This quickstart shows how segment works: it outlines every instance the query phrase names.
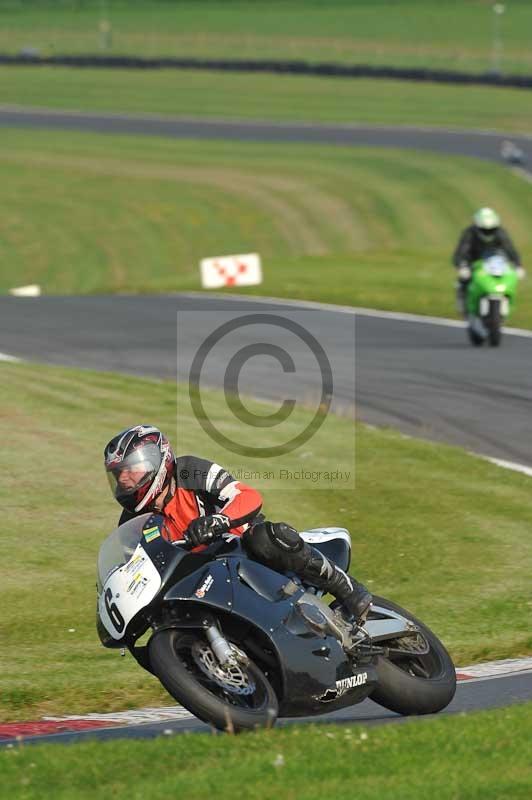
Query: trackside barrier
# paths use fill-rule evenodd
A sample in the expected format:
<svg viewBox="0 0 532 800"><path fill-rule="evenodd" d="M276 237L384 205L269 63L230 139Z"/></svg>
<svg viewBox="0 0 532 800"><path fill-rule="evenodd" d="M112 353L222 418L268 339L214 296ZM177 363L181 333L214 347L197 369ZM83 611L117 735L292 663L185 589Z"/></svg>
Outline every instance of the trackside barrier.
<svg viewBox="0 0 532 800"><path fill-rule="evenodd" d="M145 58L137 56L59 55L47 57L32 53L22 53L17 55L0 54L0 65L59 66L102 68L155 69L184 69L241 72L252 72L312 75L345 78L358 78L395 79L412 81L460 84L474 84L528 89L532 89L532 75L504 75L492 72L480 73L471 73L451 70L382 66L373 66L361 64L349 65L330 63L312 63L303 61L241 60L231 60L188 58Z"/></svg>

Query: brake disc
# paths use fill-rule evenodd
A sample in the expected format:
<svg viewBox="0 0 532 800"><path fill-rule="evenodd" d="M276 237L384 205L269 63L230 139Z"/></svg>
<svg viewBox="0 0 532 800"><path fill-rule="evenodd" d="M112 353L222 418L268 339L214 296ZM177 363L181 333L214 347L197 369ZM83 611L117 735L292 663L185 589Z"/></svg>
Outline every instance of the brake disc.
<svg viewBox="0 0 532 800"><path fill-rule="evenodd" d="M413 631L397 639L393 640L394 646L393 650L400 651L404 651L409 654L416 655L426 655L430 650L430 645L420 631Z"/></svg>
<svg viewBox="0 0 532 800"><path fill-rule="evenodd" d="M255 692L256 686L250 675L242 667L236 660L232 661L225 665L220 665L208 643L196 641L191 648L192 655L196 664L205 675L223 689L234 694L245 695L249 695Z"/></svg>

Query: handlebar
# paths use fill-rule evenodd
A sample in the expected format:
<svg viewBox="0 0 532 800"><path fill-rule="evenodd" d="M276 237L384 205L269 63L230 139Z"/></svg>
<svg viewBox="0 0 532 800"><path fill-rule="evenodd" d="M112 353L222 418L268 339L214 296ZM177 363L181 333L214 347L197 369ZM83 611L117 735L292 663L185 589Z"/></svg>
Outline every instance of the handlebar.
<svg viewBox="0 0 532 800"><path fill-rule="evenodd" d="M174 546L180 546L185 549L189 550L193 548L194 546L187 536L185 531L183 535L183 539L181 539L177 540L172 543Z"/></svg>

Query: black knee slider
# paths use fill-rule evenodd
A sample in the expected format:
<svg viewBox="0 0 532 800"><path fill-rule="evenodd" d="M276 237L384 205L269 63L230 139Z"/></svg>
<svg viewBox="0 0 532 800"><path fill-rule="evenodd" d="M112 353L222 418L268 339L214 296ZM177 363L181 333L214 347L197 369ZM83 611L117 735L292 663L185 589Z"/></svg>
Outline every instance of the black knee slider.
<svg viewBox="0 0 532 800"><path fill-rule="evenodd" d="M299 534L294 528L283 522L274 523L268 522L266 524L269 537L274 544L287 552L294 553L298 552L304 547L304 541Z"/></svg>

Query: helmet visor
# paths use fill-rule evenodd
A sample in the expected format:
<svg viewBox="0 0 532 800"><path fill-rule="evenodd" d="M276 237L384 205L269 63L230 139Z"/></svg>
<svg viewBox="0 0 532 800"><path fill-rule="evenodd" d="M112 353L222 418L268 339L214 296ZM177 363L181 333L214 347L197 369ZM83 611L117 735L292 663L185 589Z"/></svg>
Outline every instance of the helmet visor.
<svg viewBox="0 0 532 800"><path fill-rule="evenodd" d="M158 446L150 443L138 448L114 466L112 464L107 466L107 475L112 492L116 499L134 495L144 487L148 488L151 483L155 478L161 465L162 456Z"/></svg>
<svg viewBox="0 0 532 800"><path fill-rule="evenodd" d="M496 228L477 228L479 237L483 242L488 243L494 242L496 238L497 230Z"/></svg>

